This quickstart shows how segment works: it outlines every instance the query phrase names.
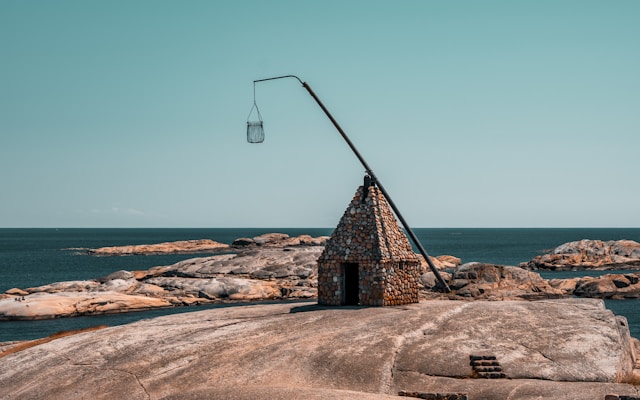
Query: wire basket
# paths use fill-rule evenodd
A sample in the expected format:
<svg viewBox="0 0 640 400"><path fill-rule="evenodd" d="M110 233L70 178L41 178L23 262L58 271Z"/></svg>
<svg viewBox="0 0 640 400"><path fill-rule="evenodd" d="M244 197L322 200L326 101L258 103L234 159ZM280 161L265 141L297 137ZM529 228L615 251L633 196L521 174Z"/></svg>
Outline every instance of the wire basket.
<svg viewBox="0 0 640 400"><path fill-rule="evenodd" d="M254 83L254 100L253 105L251 109L247 118L247 142L252 143L260 143L264 142L265 137L263 125L263 121L258 107L256 102L255 87L255 81ZM251 120L251 117L255 109L258 120Z"/></svg>
<svg viewBox="0 0 640 400"><path fill-rule="evenodd" d="M263 120L257 121L247 121L247 142L252 143L260 143L264 142L265 137L263 125Z"/></svg>

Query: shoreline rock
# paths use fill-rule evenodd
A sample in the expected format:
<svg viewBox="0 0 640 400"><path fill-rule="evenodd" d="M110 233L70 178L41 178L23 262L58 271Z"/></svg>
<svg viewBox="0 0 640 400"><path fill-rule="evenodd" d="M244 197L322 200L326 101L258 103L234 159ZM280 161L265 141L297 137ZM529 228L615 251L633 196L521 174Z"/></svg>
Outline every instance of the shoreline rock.
<svg viewBox="0 0 640 400"><path fill-rule="evenodd" d="M226 251L216 255L189 259L167 266L159 266L141 271L118 271L92 280L59 282L32 288L13 288L0 295L0 319L34 319L127 312L145 309L234 302L317 299L317 260L328 237L314 238L308 235L290 237L286 234L272 233L252 238L241 238L234 241L235 245L213 244L219 249L233 249L233 253ZM517 267L480 263L468 263L461 265L461 259L446 255L431 258L453 290L450 294L440 293L434 276L421 256L422 267L420 299L482 300L539 300L574 296L597 298L631 299L640 298L640 274L624 274L566 279L543 280L539 274ZM598 249L632 249L624 253L627 259L634 255L635 242L629 241L614 246L613 242L581 241L564 244L557 249L574 249L577 245L594 247ZM168 251L195 247L185 242L157 245ZM118 250L110 250L104 254L123 254L139 247L122 245ZM145 251L156 252L159 247L146 247ZM610 254L605 251L594 251L599 254ZM58 311L54 310L52 304L58 304Z"/></svg>
<svg viewBox="0 0 640 400"><path fill-rule="evenodd" d="M137 255L150 255L173 254L184 254L210 252L217 252L225 250L229 250L229 245L206 239L201 239L197 240L191 240L168 242L153 244L132 245L105 247L87 250L87 254L95 256L114 256Z"/></svg>
<svg viewBox="0 0 640 400"><path fill-rule="evenodd" d="M605 241L584 239L579 241L565 243L555 248L549 253L538 256L528 262L519 265L523 268L533 270L567 271L584 270L613 270L640 269L640 243L630 240Z"/></svg>
<svg viewBox="0 0 640 400"><path fill-rule="evenodd" d="M622 300L629 299L636 299L640 298L640 273L629 273L627 274L608 274L596 277L585 276L587 277L563 279L556 279L548 280L551 286L561 290L567 294L582 297L606 299L618 299Z"/></svg>
<svg viewBox="0 0 640 400"><path fill-rule="evenodd" d="M234 253L187 259L172 265L155 267L142 271L116 271L106 276L91 280L58 282L31 288L13 288L0 297L0 320L31 320L125 312L161 308L219 303L279 300L297 300L317 297L317 260L324 246L307 243L324 243L324 237L314 238L304 235L294 238L279 234L263 235L261 245L251 245L238 249Z"/></svg>
<svg viewBox="0 0 640 400"><path fill-rule="evenodd" d="M427 298L471 299L478 300L532 300L557 299L569 296L565 292L552 286L538 274L518 267L497 265L484 263L467 263L454 269L450 274L446 274L449 286L452 291L450 294L443 294L437 291L424 293ZM426 288L437 289L439 285L431 278L432 272L423 274L423 282Z"/></svg>
<svg viewBox="0 0 640 400"><path fill-rule="evenodd" d="M103 247L95 249L74 249L86 251L87 254L97 256L153 255L180 254L215 253L231 252L240 249L256 247L276 247L299 246L321 246L325 244L329 237L327 236L313 237L309 235L301 235L294 237L281 233L269 233L251 238L238 238L231 245L208 239L199 239L148 244Z"/></svg>

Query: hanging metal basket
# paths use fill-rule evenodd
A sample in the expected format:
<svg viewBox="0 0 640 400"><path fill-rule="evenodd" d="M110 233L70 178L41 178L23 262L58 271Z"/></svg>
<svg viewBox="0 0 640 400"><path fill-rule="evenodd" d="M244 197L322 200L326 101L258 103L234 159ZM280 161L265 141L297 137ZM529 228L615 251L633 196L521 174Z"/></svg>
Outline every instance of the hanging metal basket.
<svg viewBox="0 0 640 400"><path fill-rule="evenodd" d="M254 83L254 102L247 119L247 141L250 143L261 143L264 141L265 137L263 125L263 121L258 107L256 102L255 95L255 81ZM251 116L255 109L258 120L251 120Z"/></svg>
<svg viewBox="0 0 640 400"><path fill-rule="evenodd" d="M247 121L247 141L250 143L262 143L265 137L263 125L263 120L257 121Z"/></svg>

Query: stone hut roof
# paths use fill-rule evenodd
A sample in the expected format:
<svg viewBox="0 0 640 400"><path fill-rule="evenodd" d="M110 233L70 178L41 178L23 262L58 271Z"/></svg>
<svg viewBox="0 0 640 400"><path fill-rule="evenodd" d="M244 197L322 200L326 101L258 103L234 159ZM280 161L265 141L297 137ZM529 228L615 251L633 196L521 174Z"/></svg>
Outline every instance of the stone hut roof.
<svg viewBox="0 0 640 400"><path fill-rule="evenodd" d="M388 203L380 189L374 186L370 186L366 189L368 194L364 200L362 194L365 186L360 186L325 247L318 261L325 261L352 262L357 263L369 261L418 261L407 237L400 228Z"/></svg>

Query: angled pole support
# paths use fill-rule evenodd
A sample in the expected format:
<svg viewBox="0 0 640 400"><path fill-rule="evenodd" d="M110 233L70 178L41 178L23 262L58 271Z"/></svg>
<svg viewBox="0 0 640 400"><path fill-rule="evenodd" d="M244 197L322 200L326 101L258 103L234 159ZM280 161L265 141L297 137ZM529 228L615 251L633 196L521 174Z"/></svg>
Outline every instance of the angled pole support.
<svg viewBox="0 0 640 400"><path fill-rule="evenodd" d="M367 173L377 185L387 200L391 207L420 253L425 259L431 270L440 284L445 293L449 293L451 290L438 271L427 252L424 248L421 243L400 212L384 187L365 160L335 119L314 92L308 84L295 75L286 75L264 79L254 80L254 85L259 82L287 78L296 78L316 102L329 119L350 148L361 163Z"/></svg>

